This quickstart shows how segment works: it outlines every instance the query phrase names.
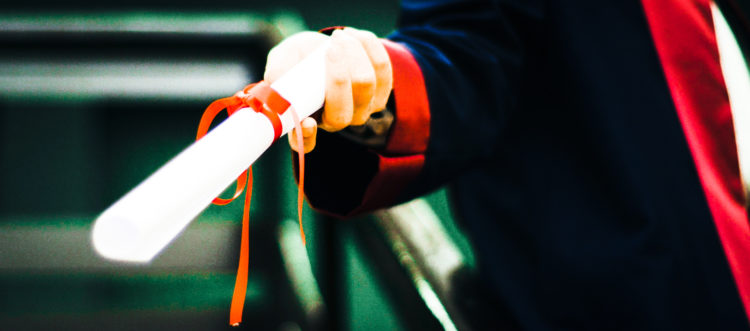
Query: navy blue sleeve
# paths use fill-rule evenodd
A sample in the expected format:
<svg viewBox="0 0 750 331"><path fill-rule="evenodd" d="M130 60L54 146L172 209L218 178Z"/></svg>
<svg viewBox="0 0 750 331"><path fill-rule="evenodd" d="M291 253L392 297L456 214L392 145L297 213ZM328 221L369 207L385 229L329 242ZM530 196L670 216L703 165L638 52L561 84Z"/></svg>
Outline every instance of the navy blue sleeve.
<svg viewBox="0 0 750 331"><path fill-rule="evenodd" d="M541 5L532 1L463 1L453 0L431 1L402 1L402 12L399 22L399 29L388 38L403 44L411 51L422 71L429 101L430 119L430 131L428 147L425 153L425 163L417 180L404 191L398 200L408 200L444 184L467 169L487 161L496 155L497 150L503 142L502 136L509 119L515 111L520 80L524 64L524 28L538 23L542 15Z"/></svg>
<svg viewBox="0 0 750 331"><path fill-rule="evenodd" d="M349 216L409 200L444 184L464 171L493 157L502 141L503 130L516 106L518 83L524 64L523 26L538 23L542 10L535 2L518 0L424 1L404 0L397 30L384 41L393 65L395 120L384 149L377 151L337 141L344 138L322 132L316 150L309 154L310 175L306 176L306 193L312 205L320 210L340 216Z"/></svg>

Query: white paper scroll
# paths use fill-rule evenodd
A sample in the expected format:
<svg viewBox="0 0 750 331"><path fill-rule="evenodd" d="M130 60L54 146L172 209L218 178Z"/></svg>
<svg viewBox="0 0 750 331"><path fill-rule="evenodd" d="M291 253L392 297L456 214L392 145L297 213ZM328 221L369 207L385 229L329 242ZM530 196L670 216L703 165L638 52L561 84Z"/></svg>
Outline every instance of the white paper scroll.
<svg viewBox="0 0 750 331"><path fill-rule="evenodd" d="M200 140L192 144L103 212L95 222L92 234L93 245L99 254L109 259L133 262L148 262L164 248L204 209L272 144L274 133L271 123L265 116L245 107L218 125ZM296 111L300 120L308 117L323 106L325 92L325 57L326 43L270 86L291 103L290 109L281 116L283 131L282 135L288 133L294 126L291 111Z"/></svg>

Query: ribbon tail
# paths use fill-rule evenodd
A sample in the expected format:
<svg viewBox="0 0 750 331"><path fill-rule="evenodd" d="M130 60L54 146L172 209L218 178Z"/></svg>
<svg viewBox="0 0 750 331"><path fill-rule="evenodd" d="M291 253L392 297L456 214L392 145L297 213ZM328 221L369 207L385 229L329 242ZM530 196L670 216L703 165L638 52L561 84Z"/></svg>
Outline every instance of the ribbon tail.
<svg viewBox="0 0 750 331"><path fill-rule="evenodd" d="M229 325L236 327L241 323L242 318L242 314L246 296L249 264L249 210L252 194L252 169L248 167L247 174L247 189L245 194L242 223L242 227L240 255L235 284L230 310L230 314Z"/></svg>
<svg viewBox="0 0 750 331"><path fill-rule="evenodd" d="M304 175L305 171L304 154L304 144L302 136L302 132L301 123L295 110L293 108L291 112L295 124L296 136L296 141L299 164L299 179L298 183L297 206L298 218L301 237L304 246L306 244L306 240L302 222L302 217L304 197Z"/></svg>

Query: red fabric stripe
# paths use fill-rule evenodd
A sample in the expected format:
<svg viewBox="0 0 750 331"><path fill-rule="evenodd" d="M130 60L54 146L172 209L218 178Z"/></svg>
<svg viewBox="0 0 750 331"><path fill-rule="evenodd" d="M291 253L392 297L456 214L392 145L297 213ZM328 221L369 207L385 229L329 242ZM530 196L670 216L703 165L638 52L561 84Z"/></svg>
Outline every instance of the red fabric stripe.
<svg viewBox="0 0 750 331"><path fill-rule="evenodd" d="M430 112L424 80L420 67L407 48L400 44L387 40L382 41L389 55L393 69L393 82L396 111L396 118L391 128L385 151L391 154L408 154L425 153L430 133Z"/></svg>
<svg viewBox="0 0 750 331"><path fill-rule="evenodd" d="M743 205L743 198L732 119L726 89L721 71L709 0L642 0L643 5L659 57L682 125L723 247L747 315L750 316L750 231L746 211Z"/></svg>
<svg viewBox="0 0 750 331"><path fill-rule="evenodd" d="M356 209L350 213L353 215L380 208L388 207L405 187L412 180L418 175L422 168L424 163L424 155L412 155L408 156L393 157L379 156L379 170L377 174L369 184L363 198L363 203Z"/></svg>

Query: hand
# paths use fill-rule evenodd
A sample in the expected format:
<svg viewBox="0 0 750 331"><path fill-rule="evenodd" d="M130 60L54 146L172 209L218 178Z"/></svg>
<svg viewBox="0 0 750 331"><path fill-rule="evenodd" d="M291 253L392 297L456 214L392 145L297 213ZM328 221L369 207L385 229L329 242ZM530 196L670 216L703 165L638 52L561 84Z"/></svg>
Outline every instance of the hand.
<svg viewBox="0 0 750 331"><path fill-rule="evenodd" d="M335 30L330 37L314 32L300 32L284 40L269 52L264 79L270 83L273 82L330 38L331 43L326 55L326 92L324 109L320 119L320 124L313 118L305 118L301 123L305 154L311 151L315 148L317 127L332 132L341 130L350 125L363 125L369 118L371 114L384 109L392 89L393 80L391 63L384 46L372 32L345 27L343 30ZM289 134L290 145L296 151L296 129Z"/></svg>

